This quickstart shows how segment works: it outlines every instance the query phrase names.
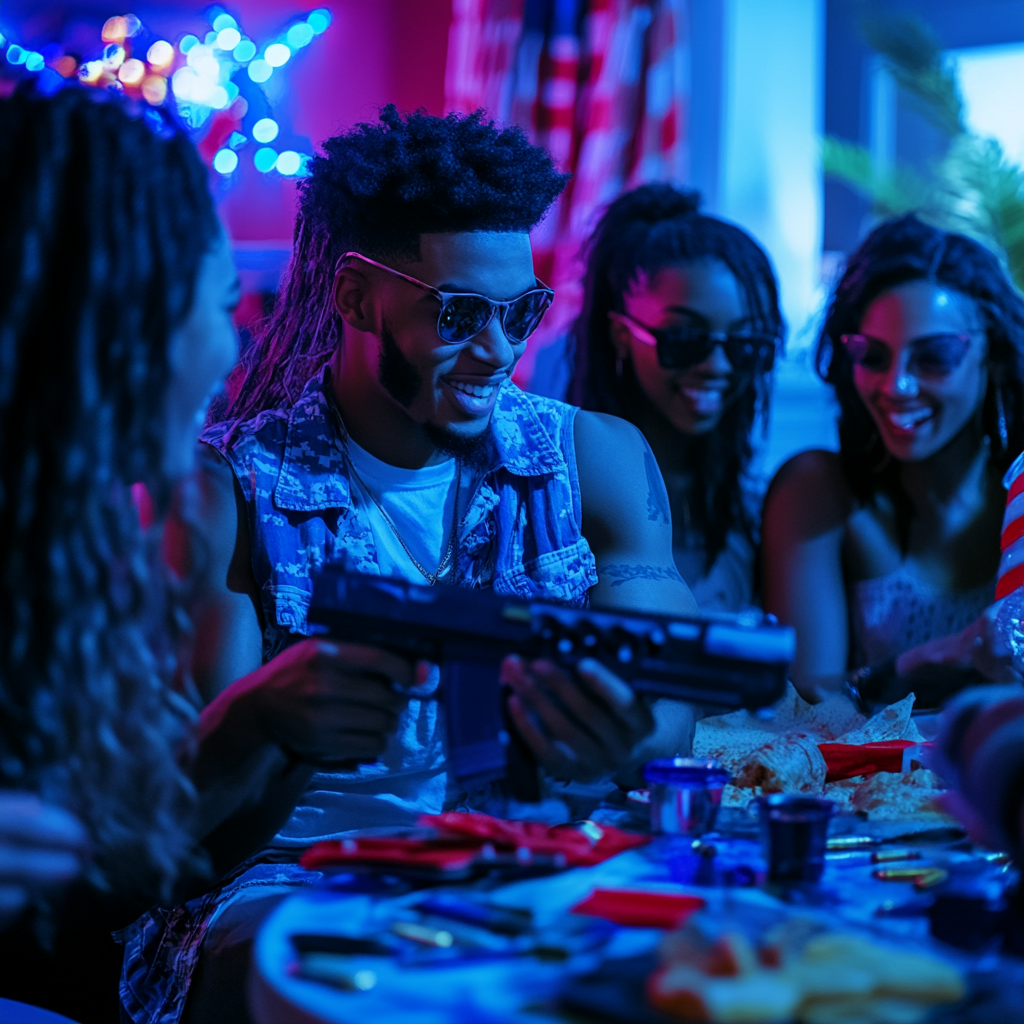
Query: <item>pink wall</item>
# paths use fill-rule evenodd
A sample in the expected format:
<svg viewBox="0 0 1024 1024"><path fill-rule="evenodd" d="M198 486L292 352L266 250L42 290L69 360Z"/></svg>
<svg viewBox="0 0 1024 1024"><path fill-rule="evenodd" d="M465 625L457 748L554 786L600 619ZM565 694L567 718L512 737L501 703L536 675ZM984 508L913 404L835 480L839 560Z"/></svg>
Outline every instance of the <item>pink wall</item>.
<svg viewBox="0 0 1024 1024"><path fill-rule="evenodd" d="M323 6L331 10L334 20L328 31L297 56L295 66L288 69L289 92L275 108L290 118L295 132L309 137L313 144L361 120L373 120L379 107L391 101L404 111L422 106L435 115L443 112L445 67L452 0L235 0L224 5L239 17L245 31L258 40L296 15ZM274 174L248 173L221 201L221 210L233 237L238 241L291 240L294 213L295 183Z"/></svg>

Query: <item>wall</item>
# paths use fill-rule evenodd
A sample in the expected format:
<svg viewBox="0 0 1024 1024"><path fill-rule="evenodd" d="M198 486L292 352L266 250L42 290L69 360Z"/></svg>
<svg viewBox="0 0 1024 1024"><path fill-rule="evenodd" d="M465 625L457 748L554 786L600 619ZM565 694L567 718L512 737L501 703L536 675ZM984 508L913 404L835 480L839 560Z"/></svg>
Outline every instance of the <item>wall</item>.
<svg viewBox="0 0 1024 1024"><path fill-rule="evenodd" d="M431 113L443 113L445 66L452 0L282 0L238 0L229 6L250 35L258 39L298 13L327 5L335 18L329 30L299 55L288 77L290 90L278 108L288 115L296 132L309 138L314 145L359 121L375 119L378 108L391 101L405 111L423 106ZM277 175L246 173L242 181L222 199L221 209L233 238L242 242L291 241L296 184Z"/></svg>

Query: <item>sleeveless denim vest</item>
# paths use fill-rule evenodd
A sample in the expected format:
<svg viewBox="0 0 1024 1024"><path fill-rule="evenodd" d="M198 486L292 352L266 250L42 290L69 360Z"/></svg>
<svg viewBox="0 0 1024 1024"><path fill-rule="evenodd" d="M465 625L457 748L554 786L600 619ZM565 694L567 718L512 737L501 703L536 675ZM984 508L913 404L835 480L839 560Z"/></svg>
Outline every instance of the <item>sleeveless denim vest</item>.
<svg viewBox="0 0 1024 1024"><path fill-rule="evenodd" d="M354 571L379 574L371 527L353 506L342 424L326 391L330 371L327 367L309 382L293 408L266 412L243 424L220 423L208 429L202 437L232 465L248 507L253 572L260 591L265 622L264 661L281 651L290 634L308 634L307 613L312 593L311 572L325 563L341 562ZM573 434L575 407L524 392L508 381L499 390L490 425L488 451L480 479L460 526L454 580L459 586L489 588L501 593L583 606L597 580L595 558L581 532L582 515Z"/></svg>

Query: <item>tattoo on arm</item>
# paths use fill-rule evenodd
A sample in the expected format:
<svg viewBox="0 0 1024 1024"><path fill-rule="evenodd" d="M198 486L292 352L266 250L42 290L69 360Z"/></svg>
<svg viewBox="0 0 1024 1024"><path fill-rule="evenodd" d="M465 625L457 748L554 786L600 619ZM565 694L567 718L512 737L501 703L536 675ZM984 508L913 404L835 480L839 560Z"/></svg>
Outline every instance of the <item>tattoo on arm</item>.
<svg viewBox="0 0 1024 1024"><path fill-rule="evenodd" d="M669 524L671 520L668 495L663 479L653 453L649 447L645 446L644 461L648 486L647 507L648 521L662 521Z"/></svg>
<svg viewBox="0 0 1024 1024"><path fill-rule="evenodd" d="M613 588L638 579L647 580L666 580L674 582L684 583L683 578L675 567L646 565L610 564L597 567L599 578L606 576L611 578Z"/></svg>

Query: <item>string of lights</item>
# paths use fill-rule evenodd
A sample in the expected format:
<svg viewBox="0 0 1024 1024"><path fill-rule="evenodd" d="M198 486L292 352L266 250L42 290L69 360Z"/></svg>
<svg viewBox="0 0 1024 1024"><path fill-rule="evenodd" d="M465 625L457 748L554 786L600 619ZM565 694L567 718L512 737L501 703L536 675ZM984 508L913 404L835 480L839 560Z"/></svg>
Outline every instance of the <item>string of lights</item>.
<svg viewBox="0 0 1024 1024"><path fill-rule="evenodd" d="M62 80L76 77L86 85L125 92L156 108L172 102L183 120L196 135L200 152L218 174L228 179L241 168L240 153L253 143L252 164L261 174L277 173L287 177L303 177L311 154L296 148L277 149L282 132L268 93L280 91L270 84L299 53L330 27L333 18L327 9L318 9L285 26L280 32L259 44L244 33L236 18L220 6L207 10L209 29L202 39L192 33L183 36L175 43L148 33L140 18L131 13L109 17L101 29L102 52L98 58L80 61L55 44L38 51L27 49L0 34L0 48L8 64L40 77L42 91L52 91Z"/></svg>

